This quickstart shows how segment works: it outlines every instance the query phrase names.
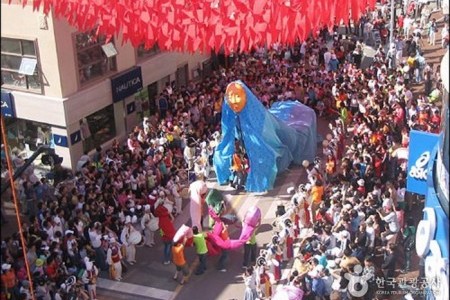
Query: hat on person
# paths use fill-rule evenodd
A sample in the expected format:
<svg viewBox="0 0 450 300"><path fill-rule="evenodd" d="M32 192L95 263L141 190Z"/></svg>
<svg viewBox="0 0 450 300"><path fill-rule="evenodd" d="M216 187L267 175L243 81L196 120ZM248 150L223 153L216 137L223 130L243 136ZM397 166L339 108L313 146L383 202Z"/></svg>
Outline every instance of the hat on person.
<svg viewBox="0 0 450 300"><path fill-rule="evenodd" d="M362 178L358 180L357 183L359 186L364 186L365 183L364 178L363 180Z"/></svg>
<svg viewBox="0 0 450 300"><path fill-rule="evenodd" d="M147 211L151 209L151 207L148 203L147 205L144 205L144 210Z"/></svg>
<svg viewBox="0 0 450 300"><path fill-rule="evenodd" d="M110 243L116 243L116 239L113 237L112 236L109 240Z"/></svg>
<svg viewBox="0 0 450 300"><path fill-rule="evenodd" d="M125 220L125 224L131 223L131 217L130 216L126 216Z"/></svg>
<svg viewBox="0 0 450 300"><path fill-rule="evenodd" d="M321 265L319 264L316 268L317 271L320 272L324 271L324 269L323 265Z"/></svg>
<svg viewBox="0 0 450 300"><path fill-rule="evenodd" d="M70 230L66 230L65 233L65 235L73 235L74 233L74 231Z"/></svg>
<svg viewBox="0 0 450 300"><path fill-rule="evenodd" d="M306 168L308 168L310 163L309 162L308 160L304 160L302 163L302 166Z"/></svg>
<svg viewBox="0 0 450 300"><path fill-rule="evenodd" d="M369 225L373 225L374 223L373 219L371 218L369 218L364 222Z"/></svg>
<svg viewBox="0 0 450 300"><path fill-rule="evenodd" d="M4 263L3 265L2 263L2 270L5 271L9 270L11 268L11 264Z"/></svg>
<svg viewBox="0 0 450 300"><path fill-rule="evenodd" d="M349 232L345 230L341 231L339 235L340 237L340 238L344 239L348 239L349 237Z"/></svg>
<svg viewBox="0 0 450 300"><path fill-rule="evenodd" d="M137 217L136 215L133 215L131 219L131 223L137 223L138 218Z"/></svg>
<svg viewBox="0 0 450 300"><path fill-rule="evenodd" d="M44 262L44 260L39 258L39 260L38 258L35 262L36 267L39 267L43 266Z"/></svg>
<svg viewBox="0 0 450 300"><path fill-rule="evenodd" d="M30 284L31 283L27 280L23 280L22 282L21 280L21 284L24 289L28 289Z"/></svg>

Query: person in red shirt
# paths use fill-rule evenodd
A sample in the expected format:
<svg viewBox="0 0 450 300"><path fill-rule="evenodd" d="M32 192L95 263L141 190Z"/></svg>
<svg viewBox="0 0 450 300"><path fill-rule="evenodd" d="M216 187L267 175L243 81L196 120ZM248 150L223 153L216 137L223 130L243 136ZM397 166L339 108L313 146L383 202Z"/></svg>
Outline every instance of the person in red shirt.
<svg viewBox="0 0 450 300"><path fill-rule="evenodd" d="M403 30L404 21L404 17L403 15L399 15L397 19L397 27L401 33L402 28Z"/></svg>
<svg viewBox="0 0 450 300"><path fill-rule="evenodd" d="M171 257L171 253L172 241L174 236L176 232L175 228L173 224L173 217L166 208L160 200L156 201L155 216L159 218L159 227L161 231L162 240L164 244L164 264L166 265L170 264L171 260L170 255Z"/></svg>
<svg viewBox="0 0 450 300"><path fill-rule="evenodd" d="M11 264L4 263L3 265L2 263L2 272L1 276L2 290L6 291L7 296L8 294L8 299L15 299L15 295L18 293L16 292L17 286L17 280L15 272L11 267Z"/></svg>
<svg viewBox="0 0 450 300"><path fill-rule="evenodd" d="M436 108L432 110L432 115L430 120L431 130L432 133L439 133L441 122L441 118L440 114L439 109Z"/></svg>

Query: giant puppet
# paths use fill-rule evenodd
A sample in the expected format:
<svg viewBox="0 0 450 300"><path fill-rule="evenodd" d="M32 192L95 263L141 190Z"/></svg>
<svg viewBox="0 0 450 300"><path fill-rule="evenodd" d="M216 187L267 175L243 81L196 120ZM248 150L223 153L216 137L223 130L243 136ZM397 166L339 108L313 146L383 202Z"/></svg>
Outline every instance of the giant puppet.
<svg viewBox="0 0 450 300"><path fill-rule="evenodd" d="M227 183L232 175L230 169L233 154L235 150L235 140L239 140L244 148L249 160L250 169L245 184L245 190L253 192L263 192L272 189L277 175L287 169L291 163L301 164L303 160L313 161L317 150L316 116L313 110L297 101L286 101L274 103L271 109L267 110L246 85L241 81L234 81L229 84L226 90L224 105L222 107L222 118L221 122L222 140L216 148L213 159L215 169L218 181L221 185Z"/></svg>

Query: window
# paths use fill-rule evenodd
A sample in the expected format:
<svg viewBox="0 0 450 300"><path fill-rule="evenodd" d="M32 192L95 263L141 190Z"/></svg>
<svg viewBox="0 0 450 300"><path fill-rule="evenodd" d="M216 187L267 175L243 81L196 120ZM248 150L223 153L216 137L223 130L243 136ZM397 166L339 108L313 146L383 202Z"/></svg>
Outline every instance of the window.
<svg viewBox="0 0 450 300"><path fill-rule="evenodd" d="M1 86L12 89L28 90L33 92L42 93L41 74L37 65L38 60L36 52L36 45L34 41L8 38L1 38L1 73L2 77Z"/></svg>
<svg viewBox="0 0 450 300"><path fill-rule="evenodd" d="M80 127L82 131L82 135L84 142L84 150L89 151L101 145L107 141L110 140L116 136L116 131L113 105L109 105L103 109L92 114L80 121Z"/></svg>
<svg viewBox="0 0 450 300"><path fill-rule="evenodd" d="M80 86L102 77L116 70L116 60L115 55L110 55L115 51L106 51L103 49L113 50L110 48L115 46L112 42L107 48L103 47L106 41L106 36L102 35L96 36L96 29L85 33L78 33L75 37L75 44L77 56L77 62Z"/></svg>
<svg viewBox="0 0 450 300"><path fill-rule="evenodd" d="M151 57L161 52L159 48L158 44L155 43L151 48L147 49L145 49L145 47L142 43L137 49L137 53L138 59L143 59Z"/></svg>

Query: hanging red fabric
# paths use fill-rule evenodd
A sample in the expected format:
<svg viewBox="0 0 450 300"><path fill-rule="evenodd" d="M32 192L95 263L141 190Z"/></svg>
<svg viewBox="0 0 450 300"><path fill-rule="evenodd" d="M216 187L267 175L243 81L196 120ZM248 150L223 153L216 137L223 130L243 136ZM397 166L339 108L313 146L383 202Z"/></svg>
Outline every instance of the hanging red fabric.
<svg viewBox="0 0 450 300"><path fill-rule="evenodd" d="M346 24L351 19L356 22L367 8L374 8L376 0L292 0L288 1L270 0L108 0L33 0L33 9L37 11L42 8L46 15L52 11L57 18L64 18L81 32L98 27L100 34L117 36L121 35L124 42L131 42L132 46L145 45L154 45L156 41L162 49L174 51L208 52L215 49L218 51L222 46L227 54L237 51L239 47L249 50L255 45L270 45L275 42L283 44L291 44L299 38L304 39L312 33L314 34L324 26L330 27L342 21ZM22 5L26 5L27 1L21 0Z"/></svg>

